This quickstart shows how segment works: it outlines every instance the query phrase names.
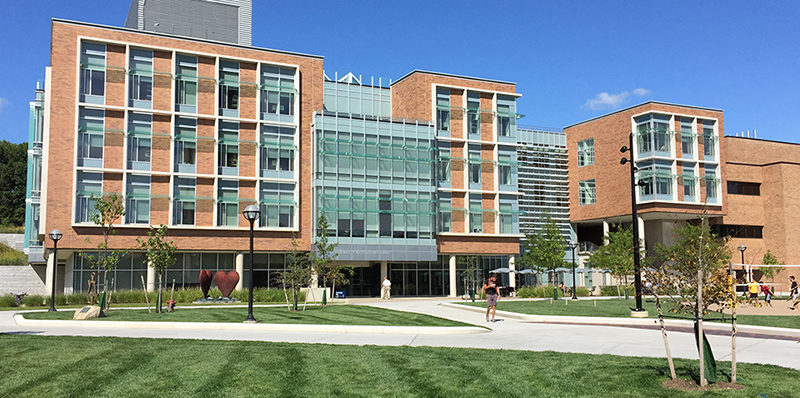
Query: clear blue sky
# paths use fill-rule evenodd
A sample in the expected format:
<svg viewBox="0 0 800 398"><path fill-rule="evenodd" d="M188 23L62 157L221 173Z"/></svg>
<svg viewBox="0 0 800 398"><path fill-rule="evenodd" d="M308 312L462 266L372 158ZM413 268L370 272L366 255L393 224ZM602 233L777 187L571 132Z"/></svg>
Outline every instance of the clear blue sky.
<svg viewBox="0 0 800 398"><path fill-rule="evenodd" d="M517 82L519 112L527 115L519 123L550 127L562 127L638 103L653 100L724 109L726 134L756 129L759 138L800 143L800 1L477 1L335 2L253 0L253 46L325 55L325 71L397 79L413 69L427 70ZM116 26L123 26L131 0L2 0L0 8L0 138L19 143L27 140L29 102L33 99L36 82L44 79L44 69L49 63L51 17Z"/></svg>

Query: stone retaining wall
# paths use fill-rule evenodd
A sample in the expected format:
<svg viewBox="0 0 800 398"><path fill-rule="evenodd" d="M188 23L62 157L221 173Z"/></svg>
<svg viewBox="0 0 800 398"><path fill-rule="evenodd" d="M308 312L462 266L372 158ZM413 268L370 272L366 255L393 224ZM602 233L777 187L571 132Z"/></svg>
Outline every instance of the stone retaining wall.
<svg viewBox="0 0 800 398"><path fill-rule="evenodd" d="M25 293L29 295L45 295L49 294L46 287L45 278L46 266L42 265L38 266L24 265L8 265L6 266L0 266L0 295L5 294L18 294Z"/></svg>
<svg viewBox="0 0 800 398"><path fill-rule="evenodd" d="M0 242L4 243L13 248L20 251L23 251L24 245L24 240L25 234L0 234Z"/></svg>

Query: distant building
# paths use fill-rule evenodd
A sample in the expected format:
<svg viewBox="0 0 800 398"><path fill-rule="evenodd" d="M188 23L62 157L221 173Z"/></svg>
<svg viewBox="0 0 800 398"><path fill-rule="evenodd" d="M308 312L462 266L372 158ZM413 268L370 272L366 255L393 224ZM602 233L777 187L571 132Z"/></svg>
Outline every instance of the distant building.
<svg viewBox="0 0 800 398"><path fill-rule="evenodd" d="M132 0L130 9L124 26L127 28L232 43L247 46L251 46L252 28L252 0Z"/></svg>

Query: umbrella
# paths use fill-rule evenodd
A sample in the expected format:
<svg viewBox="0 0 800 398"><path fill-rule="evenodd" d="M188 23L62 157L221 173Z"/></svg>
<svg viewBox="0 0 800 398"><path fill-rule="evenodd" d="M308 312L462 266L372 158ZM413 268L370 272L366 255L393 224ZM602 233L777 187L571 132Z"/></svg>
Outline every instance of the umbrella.
<svg viewBox="0 0 800 398"><path fill-rule="evenodd" d="M593 271L590 269L582 268L578 268L574 270L576 271L574 272L579 273L588 273Z"/></svg>
<svg viewBox="0 0 800 398"><path fill-rule="evenodd" d="M519 274L537 274L540 272L538 271L537 271L529 269L525 269L521 271L518 271Z"/></svg>
<svg viewBox="0 0 800 398"><path fill-rule="evenodd" d="M555 272L570 272L571 270L567 268L561 267L559 267L554 269Z"/></svg>
<svg viewBox="0 0 800 398"><path fill-rule="evenodd" d="M504 267L502 267L497 269L489 271L491 273L515 273L518 271L512 270L511 269Z"/></svg>

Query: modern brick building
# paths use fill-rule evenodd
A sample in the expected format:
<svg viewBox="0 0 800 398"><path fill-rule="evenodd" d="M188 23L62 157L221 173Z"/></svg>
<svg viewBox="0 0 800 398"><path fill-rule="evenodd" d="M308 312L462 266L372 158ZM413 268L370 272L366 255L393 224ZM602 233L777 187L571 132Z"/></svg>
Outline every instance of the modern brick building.
<svg viewBox="0 0 800 398"><path fill-rule="evenodd" d="M324 213L332 225L328 234L338 246L339 261L356 268L348 294L376 295L380 278L389 275L400 295L456 295L464 286L459 277L467 255L481 255L484 270L513 265L521 237L518 177L518 150L526 145L518 136L515 83L416 70L393 82L364 83L353 75L332 79L325 74L320 56L237 45L144 30L112 27L53 19L50 63L44 85L32 107L32 164L41 161L41 175L31 175L31 189L41 187L40 196L31 194L28 229L30 262L43 263L51 243L44 235L56 227L65 233L59 243L58 288L83 291L93 270L79 253L96 251L101 231L88 219L95 205L91 197L116 193L124 197L126 212L109 244L114 248L131 249L151 225L166 224L179 250L177 263L167 271L166 280L176 279L178 286L196 285L200 270L239 270L243 277L240 286L249 283L244 268L250 226L240 213L248 205L257 204L263 213L255 232L255 286L278 286L277 273L285 268L294 235L303 250L311 250L316 218ZM144 276L149 289L154 288L155 274L144 265L142 253L133 251L122 260L109 278L117 289L139 289ZM50 276L55 264L50 255L47 269Z"/></svg>
<svg viewBox="0 0 800 398"><path fill-rule="evenodd" d="M601 244L611 225L621 223L629 225L632 221L630 166L620 164L621 159L630 155L619 151L623 146L628 147L630 134L634 135L633 153L638 170L636 178L643 182L636 191L640 235L649 251L658 243L671 244L672 230L690 220L698 219L704 211L711 219L726 215L725 175L721 160L725 158L725 147L719 144L725 133L722 110L654 102L647 102L570 126L564 129L570 154L569 159L570 219L576 228L579 240Z"/></svg>

